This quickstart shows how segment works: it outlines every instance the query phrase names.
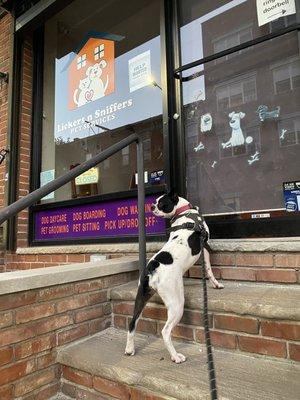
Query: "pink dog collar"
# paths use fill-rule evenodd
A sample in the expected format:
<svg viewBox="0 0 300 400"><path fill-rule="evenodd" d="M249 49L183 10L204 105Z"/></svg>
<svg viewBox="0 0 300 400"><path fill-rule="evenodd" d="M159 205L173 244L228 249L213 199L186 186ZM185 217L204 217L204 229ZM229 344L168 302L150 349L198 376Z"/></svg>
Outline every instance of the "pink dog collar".
<svg viewBox="0 0 300 400"><path fill-rule="evenodd" d="M174 216L177 216L183 212L188 210L192 208L191 204L190 204L183 206L177 209L175 212Z"/></svg>

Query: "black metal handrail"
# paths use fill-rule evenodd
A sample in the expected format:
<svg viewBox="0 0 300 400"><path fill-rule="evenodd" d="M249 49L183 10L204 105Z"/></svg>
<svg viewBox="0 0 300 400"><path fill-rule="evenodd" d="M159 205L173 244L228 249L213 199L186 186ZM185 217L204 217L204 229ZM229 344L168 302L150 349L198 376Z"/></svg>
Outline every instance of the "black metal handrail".
<svg viewBox="0 0 300 400"><path fill-rule="evenodd" d="M209 55L184 65L174 70L174 77L184 82L194 79L199 76L203 74L203 71L194 73L188 76L184 77L182 76L182 72L209 62L216 60L220 58L248 48L253 46L281 36L291 32L300 30L300 24L296 23L287 27L260 37L247 41L243 43L217 53Z"/></svg>
<svg viewBox="0 0 300 400"><path fill-rule="evenodd" d="M138 212L139 234L139 268L141 272L146 264L146 241L145 218L145 197L144 174L144 157L143 140L141 134L134 133L109 147L90 159L82 163L66 173L16 201L0 211L0 225L5 221L19 213L21 211L32 205L50 193L58 189L62 186L71 181L81 174L105 160L129 145L135 142L137 146L138 195Z"/></svg>

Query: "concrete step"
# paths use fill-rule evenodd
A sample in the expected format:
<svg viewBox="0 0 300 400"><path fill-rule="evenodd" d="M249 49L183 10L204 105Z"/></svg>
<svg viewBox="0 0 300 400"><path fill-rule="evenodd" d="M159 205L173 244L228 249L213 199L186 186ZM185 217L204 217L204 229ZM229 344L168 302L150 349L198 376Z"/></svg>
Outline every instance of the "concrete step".
<svg viewBox="0 0 300 400"><path fill-rule="evenodd" d="M63 394L64 393L59 393L53 397L52 397L48 400L72 400L72 398Z"/></svg>
<svg viewBox="0 0 300 400"><path fill-rule="evenodd" d="M137 399L152 400L156 399L209 400L208 381L205 346L192 343L176 343L177 350L186 355L188 359L185 363L178 365L171 362L162 340L154 336L138 334L136 338L136 355L132 357L124 356L124 350L126 339L126 332L113 328L109 328L104 331L86 339L61 348L58 353L58 360L63 366L62 391L73 398L80 398L77 391L84 390L88 399L102 399L106 396L111 396L118 399ZM214 350L220 400L271 400L298 400L300 391L300 365L282 361L252 357L225 350Z"/></svg>
<svg viewBox="0 0 300 400"><path fill-rule="evenodd" d="M294 285L287 286L283 285L233 282L225 282L225 288L221 290L209 288L208 295L208 304L210 315L210 322L212 330L212 341L215 346L276 357L287 358L300 362L300 285ZM203 304L202 291L202 282L194 279L185 279L185 312L180 324L173 330L173 336L182 339L203 342L202 311ZM114 327L127 329L129 321L132 315L137 286L137 281L133 281L126 284L112 289L110 296L113 302ZM138 325L138 330L145 333L160 334L166 318L166 311L159 296L155 295L147 306Z"/></svg>

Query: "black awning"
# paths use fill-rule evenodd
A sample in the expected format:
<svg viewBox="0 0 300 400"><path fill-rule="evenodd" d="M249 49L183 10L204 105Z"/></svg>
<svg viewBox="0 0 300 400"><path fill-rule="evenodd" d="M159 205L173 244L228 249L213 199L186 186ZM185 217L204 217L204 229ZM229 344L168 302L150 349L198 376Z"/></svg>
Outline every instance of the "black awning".
<svg viewBox="0 0 300 400"><path fill-rule="evenodd" d="M15 17L18 17L28 10L33 6L39 2L41 0L0 0L0 6L10 12L14 12Z"/></svg>

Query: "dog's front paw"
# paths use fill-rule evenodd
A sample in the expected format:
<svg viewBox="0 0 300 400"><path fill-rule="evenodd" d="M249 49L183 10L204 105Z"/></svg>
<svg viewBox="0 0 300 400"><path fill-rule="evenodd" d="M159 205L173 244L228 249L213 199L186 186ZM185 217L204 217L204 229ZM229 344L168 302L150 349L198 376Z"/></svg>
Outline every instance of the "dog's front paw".
<svg viewBox="0 0 300 400"><path fill-rule="evenodd" d="M129 340L126 345L125 351L125 355L129 356L133 356L135 353L135 348L134 344L132 340Z"/></svg>
<svg viewBox="0 0 300 400"><path fill-rule="evenodd" d="M215 285L212 287L215 289L223 289L224 287L225 286L221 283L219 283Z"/></svg>
<svg viewBox="0 0 300 400"><path fill-rule="evenodd" d="M125 355L130 356L134 356L135 353L135 349L129 348L126 347L125 351Z"/></svg>
<svg viewBox="0 0 300 400"><path fill-rule="evenodd" d="M182 363L186 361L186 357L182 354L180 353L176 353L175 356L172 356L171 359L173 362L178 363L176 364Z"/></svg>

